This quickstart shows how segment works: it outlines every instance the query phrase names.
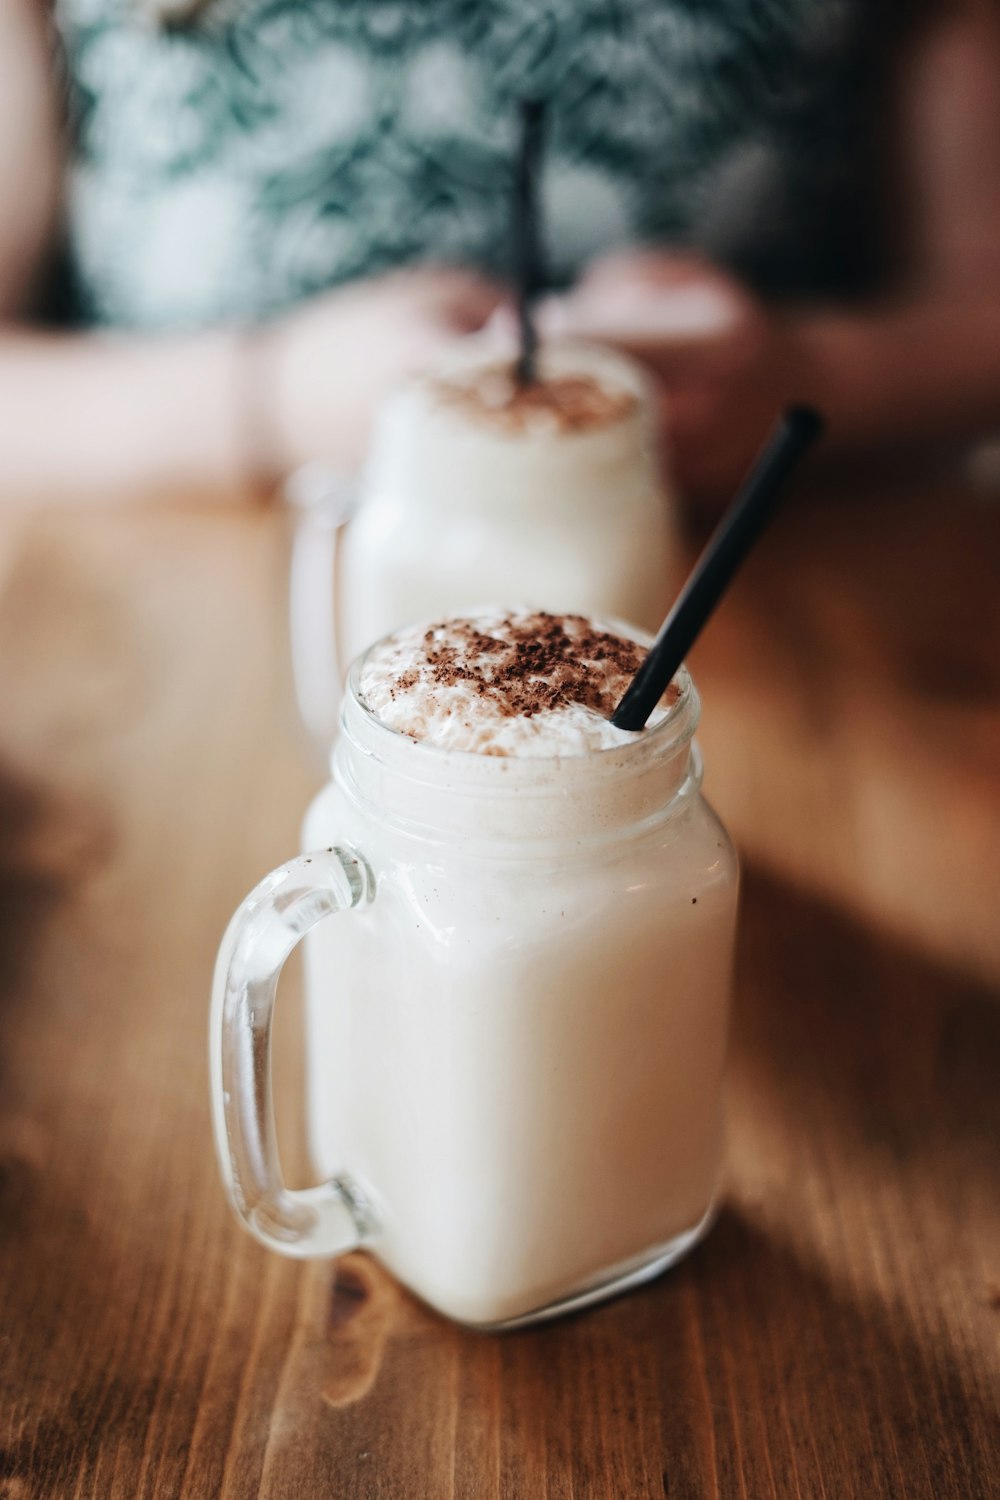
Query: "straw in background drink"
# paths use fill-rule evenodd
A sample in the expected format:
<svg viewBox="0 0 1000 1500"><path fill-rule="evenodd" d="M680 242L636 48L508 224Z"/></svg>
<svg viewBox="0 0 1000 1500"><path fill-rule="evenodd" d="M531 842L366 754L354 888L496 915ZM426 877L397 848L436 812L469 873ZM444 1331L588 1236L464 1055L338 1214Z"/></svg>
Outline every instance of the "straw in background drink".
<svg viewBox="0 0 1000 1500"><path fill-rule="evenodd" d="M513 212L513 277L517 298L517 316L519 332L519 355L514 369L517 385L531 384L536 377L537 348L538 342L533 312L534 301L543 284L540 236L539 183L544 131L545 106L540 100L524 100L520 107L520 138L516 173Z"/></svg>

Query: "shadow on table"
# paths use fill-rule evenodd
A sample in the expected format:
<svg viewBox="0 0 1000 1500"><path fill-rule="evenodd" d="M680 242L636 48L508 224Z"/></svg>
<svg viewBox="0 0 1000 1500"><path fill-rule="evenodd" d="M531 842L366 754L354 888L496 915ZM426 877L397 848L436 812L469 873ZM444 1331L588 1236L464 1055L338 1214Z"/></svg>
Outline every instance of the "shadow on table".
<svg viewBox="0 0 1000 1500"><path fill-rule="evenodd" d="M0 763L0 1006L10 1003L24 984L30 960L45 927L57 907L72 894L106 861L112 836L108 824L98 812L48 790L8 764Z"/></svg>
<svg viewBox="0 0 1000 1500"><path fill-rule="evenodd" d="M995 1456L997 1404L980 1372L934 1331L935 1308L899 1305L913 1289L886 1284L880 1293L862 1293L853 1283L850 1257L834 1276L732 1207L723 1210L713 1236L692 1260L622 1312L615 1342L624 1354L639 1339L644 1361L653 1362L662 1442L664 1491L674 1499L715 1493L710 1481L716 1478L720 1495L937 1496L987 1499L991 1453Z"/></svg>
<svg viewBox="0 0 1000 1500"><path fill-rule="evenodd" d="M913 951L898 938L752 867L745 874L737 963L731 1072L736 1095L767 1108L773 1104L819 1133L837 1137L837 1148L890 1154L896 1168L935 1157L934 1171L941 1176L941 1154L981 1180L995 1174L998 1162L991 1148L1000 1137L1000 991Z"/></svg>

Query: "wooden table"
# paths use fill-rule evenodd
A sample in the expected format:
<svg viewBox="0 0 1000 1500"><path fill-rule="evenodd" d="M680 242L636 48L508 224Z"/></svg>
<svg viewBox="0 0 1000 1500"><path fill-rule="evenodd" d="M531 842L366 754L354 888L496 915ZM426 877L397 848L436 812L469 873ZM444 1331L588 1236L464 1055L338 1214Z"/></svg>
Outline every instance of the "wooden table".
<svg viewBox="0 0 1000 1500"><path fill-rule="evenodd" d="M207 1102L205 1019L212 956L230 911L261 873L296 849L298 820L318 777L296 741L283 658L280 527L275 516L185 506L153 513L5 515L0 527L0 1489L3 1500L214 1496L416 1500L461 1497L752 1497L971 1500L1000 1493L998 1141L1000 1082L1000 511L956 494L814 498L784 517L696 652L710 793L740 841L747 876L737 986L725 1203L714 1234L685 1264L646 1290L544 1330L490 1338L450 1326L415 1302L363 1255L331 1266L294 1264L265 1253L236 1227L215 1174ZM285 1001L278 1092L289 1158L305 1173L294 1127L300 1081L293 1005Z"/></svg>

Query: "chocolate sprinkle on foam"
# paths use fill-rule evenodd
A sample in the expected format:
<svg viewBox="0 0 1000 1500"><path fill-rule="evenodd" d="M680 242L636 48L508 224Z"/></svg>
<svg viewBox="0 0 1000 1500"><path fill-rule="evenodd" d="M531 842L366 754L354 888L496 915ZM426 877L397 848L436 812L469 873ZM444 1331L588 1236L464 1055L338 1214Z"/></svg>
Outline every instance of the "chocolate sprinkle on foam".
<svg viewBox="0 0 1000 1500"><path fill-rule="evenodd" d="M509 436L543 429L564 433L577 433L612 424L634 413L639 400L632 391L610 385L586 374L553 374L525 385L517 383L509 366L492 366L476 370L462 379L437 379L432 383L438 400L480 424L495 427Z"/></svg>
<svg viewBox="0 0 1000 1500"><path fill-rule="evenodd" d="M363 666L360 682L361 700L384 724L415 739L453 749L485 754L523 756L580 754L629 742L634 736L615 729L608 720L646 652L645 645L582 616L520 611L453 619L397 633L372 652ZM655 717L661 719L680 691L671 684Z"/></svg>

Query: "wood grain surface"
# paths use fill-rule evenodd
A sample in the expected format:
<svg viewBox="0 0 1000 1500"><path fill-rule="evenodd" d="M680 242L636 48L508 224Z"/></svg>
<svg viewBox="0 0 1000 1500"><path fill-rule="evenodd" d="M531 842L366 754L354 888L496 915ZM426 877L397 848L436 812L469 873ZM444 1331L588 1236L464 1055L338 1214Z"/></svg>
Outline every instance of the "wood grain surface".
<svg viewBox="0 0 1000 1500"><path fill-rule="evenodd" d="M710 795L737 836L747 872L737 980L725 1197L717 1228L689 1260L649 1288L547 1329L490 1337L452 1327L414 1301L367 1257L303 1266L269 1255L237 1229L218 1182L210 1139L205 1046L207 994L214 952L230 910L263 872L296 849L299 819L319 777L297 738L284 665L281 522L267 513L222 514L189 502L170 512L4 516L0 531L0 1489L2 1500L164 1500L168 1497L369 1500L587 1500L592 1497L968 1500L1000 1495L1000 1173L1000 512L948 495L812 498L784 517L695 653ZM294 972L283 992L277 1092L288 1161L305 1176L298 1128L301 1081Z"/></svg>

